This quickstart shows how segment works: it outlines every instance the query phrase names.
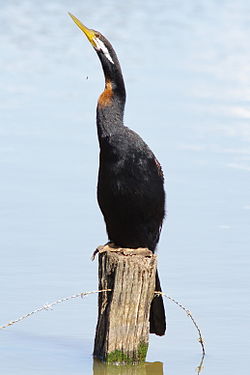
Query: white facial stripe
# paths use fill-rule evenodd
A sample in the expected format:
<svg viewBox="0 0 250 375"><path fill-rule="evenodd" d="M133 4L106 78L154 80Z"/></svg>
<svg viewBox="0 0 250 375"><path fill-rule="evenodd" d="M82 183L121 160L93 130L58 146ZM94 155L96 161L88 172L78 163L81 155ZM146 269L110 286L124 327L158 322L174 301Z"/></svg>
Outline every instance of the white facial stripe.
<svg viewBox="0 0 250 375"><path fill-rule="evenodd" d="M107 58L113 65L114 63L114 61L112 59L108 50L104 44L100 39L96 38L94 38L94 41L96 45L97 50L101 50Z"/></svg>

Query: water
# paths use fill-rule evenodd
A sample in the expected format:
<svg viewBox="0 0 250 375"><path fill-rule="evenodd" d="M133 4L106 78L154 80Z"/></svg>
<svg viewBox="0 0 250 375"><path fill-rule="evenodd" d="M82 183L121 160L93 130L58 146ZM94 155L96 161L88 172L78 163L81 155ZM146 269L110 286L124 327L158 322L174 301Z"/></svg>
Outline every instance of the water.
<svg viewBox="0 0 250 375"><path fill-rule="evenodd" d="M165 171L168 202L168 217L163 228L159 249L159 266L163 289L190 309L201 328L205 339L207 352L203 373L232 374L246 372L249 366L249 317L250 163L250 54L249 50L250 6L247 1L198 1L129 1L119 4L115 1L70 2L65 1L11 1L1 3L0 21L1 73L0 107L1 111L0 132L0 246L1 252L0 275L0 324L4 324L48 302L82 291L96 289L97 265L89 260L96 246L106 241L105 229L96 201L96 182L98 162L98 149L95 126L95 106L97 98L103 87L103 78L99 62L93 50L66 13L71 11L90 27L100 30L112 41L120 58L127 88L126 124L141 134L157 155ZM95 374L99 372L131 374L131 369L116 370L93 367L91 356L96 319L96 296L91 296L56 306L52 312L42 312L0 332L0 367L3 374ZM168 334L162 338L151 336L148 362L162 362L149 372L169 374L194 373L200 359L200 347L197 333L190 319L176 306L166 300L168 315ZM145 374L145 369L133 369L133 374Z"/></svg>

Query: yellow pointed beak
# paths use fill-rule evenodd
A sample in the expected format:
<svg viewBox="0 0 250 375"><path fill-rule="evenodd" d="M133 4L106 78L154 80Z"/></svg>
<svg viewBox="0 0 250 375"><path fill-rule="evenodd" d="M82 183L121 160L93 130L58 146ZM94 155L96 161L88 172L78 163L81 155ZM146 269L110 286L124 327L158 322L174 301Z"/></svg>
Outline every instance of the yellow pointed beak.
<svg viewBox="0 0 250 375"><path fill-rule="evenodd" d="M76 24L84 33L85 34L92 45L94 47L96 47L96 43L95 43L94 39L96 36L94 31L90 29L89 29L84 25L82 24L80 20L75 17L74 15L69 12L70 17L71 17Z"/></svg>

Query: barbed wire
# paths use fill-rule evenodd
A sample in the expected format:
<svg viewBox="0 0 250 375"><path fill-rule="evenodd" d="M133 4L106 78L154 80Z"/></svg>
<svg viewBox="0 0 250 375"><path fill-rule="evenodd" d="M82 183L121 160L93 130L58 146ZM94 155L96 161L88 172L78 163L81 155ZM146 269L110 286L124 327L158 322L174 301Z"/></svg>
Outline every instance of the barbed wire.
<svg viewBox="0 0 250 375"><path fill-rule="evenodd" d="M99 293L104 292L111 291L111 289L105 289L103 290L93 291L87 292L83 292L66 297L58 299L58 300L51 303L44 304L44 305L22 316L15 320L11 321L8 323L4 325L0 326L0 329L4 329L17 323L41 311L46 310L52 310L52 307L56 305L70 300L73 299L81 297L82 298L87 295Z"/></svg>
<svg viewBox="0 0 250 375"><path fill-rule="evenodd" d="M202 354L205 356L206 353L205 350L204 340L202 336L201 330L199 326L193 316L190 310L188 309L183 305L172 297L169 296L162 292L155 292L155 294L164 296L165 297L180 307L187 315L192 321L198 332L199 336L198 341L200 342L202 349Z"/></svg>
<svg viewBox="0 0 250 375"><path fill-rule="evenodd" d="M202 353L199 365L196 368L197 374L199 375L203 369L204 366L203 365L206 353L205 348L204 340L202 335L201 330L199 326L193 316L189 309L188 309L183 305L172 297L169 296L162 292L155 292L155 294L164 296L165 297L178 306L184 311L191 320L193 323L198 332L199 336L198 340L201 345L202 351Z"/></svg>
<svg viewBox="0 0 250 375"><path fill-rule="evenodd" d="M31 316L44 310L52 310L52 307L56 305L76 298L83 297L88 295L112 291L112 289L102 289L104 290L99 290L87 292L81 292L77 294L74 294L70 296L61 298L51 303L47 303L36 309L22 316L15 320L13 320L4 325L0 326L0 330L4 329L17 323ZM169 296L162 292L155 291L155 295L161 295L165 297L180 307L187 315L192 321L198 332L199 336L198 342L200 342L202 349L202 359L200 364L197 368L198 373L200 373L206 352L205 351L205 347L204 342L199 325L198 325L191 312L183 305L172 297Z"/></svg>

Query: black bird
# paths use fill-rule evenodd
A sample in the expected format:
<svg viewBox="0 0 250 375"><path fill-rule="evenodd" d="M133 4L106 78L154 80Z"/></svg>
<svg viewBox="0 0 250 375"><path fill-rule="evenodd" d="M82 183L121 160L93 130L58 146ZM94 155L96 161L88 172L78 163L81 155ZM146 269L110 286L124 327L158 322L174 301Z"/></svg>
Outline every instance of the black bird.
<svg viewBox="0 0 250 375"><path fill-rule="evenodd" d="M105 78L105 88L98 101L97 108L97 129L100 148L100 160L97 192L98 202L103 215L109 240L118 246L128 248L146 247L154 252L159 239L165 210L164 176L160 164L150 149L140 136L123 124L123 119L126 94L121 68L116 54L110 43L100 32L89 29L85 26L74 16L70 14L77 26L83 31L94 48L101 62ZM150 312L150 332L159 335L164 335L166 328L165 312L162 297L160 296L153 299ZM155 291L161 291L159 279L157 271Z"/></svg>

